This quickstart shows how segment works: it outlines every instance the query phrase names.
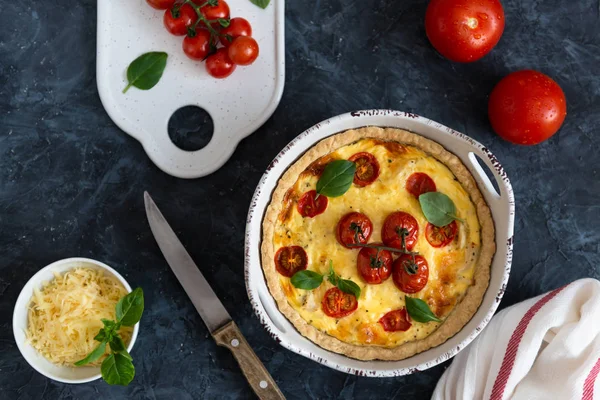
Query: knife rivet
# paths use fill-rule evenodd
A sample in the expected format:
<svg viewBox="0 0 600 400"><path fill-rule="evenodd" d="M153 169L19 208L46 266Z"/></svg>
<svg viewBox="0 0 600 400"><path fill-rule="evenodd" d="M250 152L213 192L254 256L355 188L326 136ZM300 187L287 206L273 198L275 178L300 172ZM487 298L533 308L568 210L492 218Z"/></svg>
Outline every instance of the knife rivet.
<svg viewBox="0 0 600 400"><path fill-rule="evenodd" d="M239 341L238 339L234 339L231 341L231 345L234 347L238 347L239 345Z"/></svg>
<svg viewBox="0 0 600 400"><path fill-rule="evenodd" d="M259 385L262 389L266 389L268 387L268 383L267 382L263 380L264 381L260 381Z"/></svg>

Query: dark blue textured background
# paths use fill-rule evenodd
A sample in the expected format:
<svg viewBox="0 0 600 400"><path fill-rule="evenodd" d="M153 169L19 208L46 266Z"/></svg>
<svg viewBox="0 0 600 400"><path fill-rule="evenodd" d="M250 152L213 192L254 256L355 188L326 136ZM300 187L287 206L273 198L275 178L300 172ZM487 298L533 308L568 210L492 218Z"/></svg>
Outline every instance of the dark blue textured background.
<svg viewBox="0 0 600 400"><path fill-rule="evenodd" d="M140 399L244 398L253 396L229 351L217 347L165 262L150 233L143 210L143 190L149 190L264 363L289 399L324 398L428 398L446 364L411 376L387 379L362 378L337 372L283 349L268 336L253 314L246 296L243 275L243 246L245 218L252 193L265 168L282 147L303 130L328 117L356 109L391 108L418 113L467 134L491 148L512 178L517 204L514 268L503 302L504 307L582 277L599 277L600 249L599 167L600 85L600 21L598 0L504 0L507 27L498 46L482 61L465 65L452 63L440 57L430 46L423 31L425 0L287 2L286 7L286 85L282 101L271 119L253 135L242 141L230 161L212 176L190 181L176 179L162 173L149 161L138 142L119 130L105 113L98 97L95 80L96 2L92 0L19 2L0 0L0 294L0 399L114 399L126 397ZM133 354L138 375L128 388L110 387L101 381L80 385L66 385L50 381L28 366L14 343L10 321L15 300L24 283L42 267L60 258L84 256L102 260L122 272L132 285L145 288L147 307ZM486 115L487 96L497 81L508 72L532 67L550 75L562 86L568 100L568 118L559 133L538 147L520 147L502 141L492 133Z"/></svg>

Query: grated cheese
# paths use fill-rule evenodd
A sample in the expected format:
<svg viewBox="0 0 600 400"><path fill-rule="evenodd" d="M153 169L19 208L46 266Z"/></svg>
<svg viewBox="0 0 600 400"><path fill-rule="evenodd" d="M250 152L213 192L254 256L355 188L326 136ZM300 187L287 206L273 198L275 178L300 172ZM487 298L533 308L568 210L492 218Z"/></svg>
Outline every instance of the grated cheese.
<svg viewBox="0 0 600 400"><path fill-rule="evenodd" d="M50 362L60 365L73 366L75 362L84 358L100 344L93 339L103 326L102 318L115 320L115 307L118 301L128 293L124 286L113 276L100 270L79 267L61 274L54 272L55 279L44 283L42 289L35 289L28 310L28 327L26 331L27 341ZM119 332L125 343L129 343L133 329L132 327L122 327ZM95 362L87 365L100 365L105 356Z"/></svg>

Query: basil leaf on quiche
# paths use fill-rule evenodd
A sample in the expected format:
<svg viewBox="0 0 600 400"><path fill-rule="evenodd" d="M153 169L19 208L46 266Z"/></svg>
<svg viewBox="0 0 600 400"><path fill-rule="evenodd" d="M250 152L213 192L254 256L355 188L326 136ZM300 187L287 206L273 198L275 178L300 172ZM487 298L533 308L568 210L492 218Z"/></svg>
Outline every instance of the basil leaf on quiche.
<svg viewBox="0 0 600 400"><path fill-rule="evenodd" d="M438 322L442 322L431 310L426 302L420 299L411 297L405 296L406 309L410 317L414 320L418 322L425 323L432 321Z"/></svg>
<svg viewBox="0 0 600 400"><path fill-rule="evenodd" d="M438 227L443 227L449 224L454 220L465 222L456 216L456 208L452 200L446 195L440 192L427 192L429 193L424 193L419 196L419 201L423 212L428 222Z"/></svg>
<svg viewBox="0 0 600 400"><path fill-rule="evenodd" d="M351 280L338 279L336 283L336 286L343 292L354 295L357 299L360 297L361 291L360 287L354 282Z"/></svg>
<svg viewBox="0 0 600 400"><path fill-rule="evenodd" d="M291 282L294 287L301 289L307 290L311 290L316 288L320 286L323 280L323 275L313 271L307 270L302 270L295 273L291 278Z"/></svg>
<svg viewBox="0 0 600 400"><path fill-rule="evenodd" d="M329 197L339 197L348 191L353 181L356 170L356 164L347 160L335 160L326 165L321 176L318 181L316 187L317 194Z"/></svg>

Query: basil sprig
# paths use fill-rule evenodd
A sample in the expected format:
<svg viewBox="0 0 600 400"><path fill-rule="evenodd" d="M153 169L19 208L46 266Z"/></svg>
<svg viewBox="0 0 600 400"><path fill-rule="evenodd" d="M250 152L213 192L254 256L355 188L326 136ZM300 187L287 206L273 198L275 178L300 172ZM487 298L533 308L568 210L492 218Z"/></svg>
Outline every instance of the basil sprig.
<svg viewBox="0 0 600 400"><path fill-rule="evenodd" d="M425 323L432 321L437 322L442 322L431 310L426 302L418 298L414 298L405 296L406 309L410 317L414 320L418 322Z"/></svg>
<svg viewBox="0 0 600 400"><path fill-rule="evenodd" d="M97 360L104 355L107 343L109 345L111 352L101 364L101 371L103 379L109 384L114 385L128 385L132 380L135 374L135 369L133 364L131 355L127 352L125 344L118 332L121 326L134 326L141 318L144 308L144 298L142 288L137 288L119 300L116 306L116 321L105 319L101 320L104 326L93 339L101 344L83 359L75 363L76 366L81 366Z"/></svg>
<svg viewBox="0 0 600 400"><path fill-rule="evenodd" d="M164 52L150 52L143 54L134 60L127 69L127 78L128 82L127 86L122 90L125 94L132 85L139 89L144 90L148 90L154 87L162 77L165 68L168 55Z"/></svg>
<svg viewBox="0 0 600 400"><path fill-rule="evenodd" d="M443 227L449 224L454 220L464 221L456 216L456 208L452 200L446 195L440 192L428 192L420 195L419 200L422 210L428 222L438 227Z"/></svg>
<svg viewBox="0 0 600 400"><path fill-rule="evenodd" d="M356 164L347 160L334 160L327 164L323 171L323 172L316 185L317 196L322 195L329 197L339 197L348 191L353 181L356 170Z"/></svg>
<svg viewBox="0 0 600 400"><path fill-rule="evenodd" d="M307 270L303 270L295 273L291 278L291 282L293 286L300 289L309 290L315 289L321 285L325 276L314 271ZM330 259L329 271L326 276L330 283L337 287L343 292L354 295L358 299L361 293L361 289L356 283L351 280L343 279L334 271L332 262Z"/></svg>

